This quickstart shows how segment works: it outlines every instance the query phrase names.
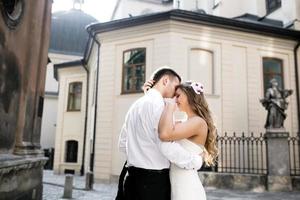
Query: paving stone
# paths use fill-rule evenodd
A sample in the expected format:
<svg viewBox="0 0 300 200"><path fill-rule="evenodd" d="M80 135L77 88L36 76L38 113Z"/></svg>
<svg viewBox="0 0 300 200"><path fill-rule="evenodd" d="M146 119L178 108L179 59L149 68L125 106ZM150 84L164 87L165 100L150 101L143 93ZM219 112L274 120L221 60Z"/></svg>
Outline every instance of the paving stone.
<svg viewBox="0 0 300 200"><path fill-rule="evenodd" d="M207 195L207 200L270 200L300 200L300 192L268 192L264 191L256 192L247 191L229 190L220 189L212 188L205 188ZM89 191L84 190L85 186L85 176L74 176L74 180L73 199L88 200L114 200L117 192L117 184L115 183L108 184L100 183L94 183L94 189ZM65 176L63 175L54 175L52 170L44 170L43 185L43 200L61 200L63 195L64 188L63 187Z"/></svg>

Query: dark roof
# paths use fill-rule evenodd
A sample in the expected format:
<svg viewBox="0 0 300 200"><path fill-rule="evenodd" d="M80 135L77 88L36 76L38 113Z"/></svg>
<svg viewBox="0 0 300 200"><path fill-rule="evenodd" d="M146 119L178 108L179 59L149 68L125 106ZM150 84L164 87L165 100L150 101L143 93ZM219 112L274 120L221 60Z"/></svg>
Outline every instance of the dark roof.
<svg viewBox="0 0 300 200"><path fill-rule="evenodd" d="M260 17L252 14L247 13L237 17L232 18L234 19L247 22L260 24L262 25L273 26L283 28L283 22L278 20L275 20L264 17Z"/></svg>
<svg viewBox="0 0 300 200"><path fill-rule="evenodd" d="M269 25L240 20L225 18L201 13L197 12L188 11L184 10L175 9L170 11L157 13L138 16L117 20L104 23L100 23L92 24L87 27L87 30L93 34L101 33L125 28L130 27L152 23L165 20L174 20L189 23L204 25L221 28L240 31L251 33L261 34L274 37L295 40L300 40L300 31L292 30Z"/></svg>
<svg viewBox="0 0 300 200"><path fill-rule="evenodd" d="M58 79L58 70L64 68L68 68L72 67L83 66L83 59L79 59L81 60L78 60L67 62L56 64L54 64L54 77L57 81Z"/></svg>
<svg viewBox="0 0 300 200"><path fill-rule="evenodd" d="M51 34L49 52L65 54L72 55L76 55L83 56L86 44L88 40L88 34L86 31L85 27L90 24L97 21L95 18L87 14L80 10L74 9L67 11L60 11L52 14Z"/></svg>

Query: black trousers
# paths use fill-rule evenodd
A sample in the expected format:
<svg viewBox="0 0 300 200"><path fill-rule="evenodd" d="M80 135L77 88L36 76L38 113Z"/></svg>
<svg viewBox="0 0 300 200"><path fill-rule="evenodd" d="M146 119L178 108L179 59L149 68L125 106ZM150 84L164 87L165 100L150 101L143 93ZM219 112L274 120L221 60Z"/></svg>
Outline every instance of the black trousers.
<svg viewBox="0 0 300 200"><path fill-rule="evenodd" d="M151 170L132 167L128 167L128 175L125 180L124 189L124 196L126 200L171 200L171 191L169 175L169 169L157 170Z"/></svg>

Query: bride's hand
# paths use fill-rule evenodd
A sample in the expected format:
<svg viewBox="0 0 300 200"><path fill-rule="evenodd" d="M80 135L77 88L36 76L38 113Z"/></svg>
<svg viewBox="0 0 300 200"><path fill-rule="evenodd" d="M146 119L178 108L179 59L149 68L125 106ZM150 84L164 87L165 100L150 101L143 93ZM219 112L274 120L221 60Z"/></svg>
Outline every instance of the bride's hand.
<svg viewBox="0 0 300 200"><path fill-rule="evenodd" d="M199 155L202 157L203 161L205 161L209 154L208 153L206 149Z"/></svg>
<svg viewBox="0 0 300 200"><path fill-rule="evenodd" d="M165 106L169 108L173 111L176 110L177 106L176 102L176 98L175 97L173 98L166 98L164 99L165 105Z"/></svg>
<svg viewBox="0 0 300 200"><path fill-rule="evenodd" d="M145 94L150 88L152 88L155 82L154 80L147 80L144 84L142 88Z"/></svg>
<svg viewBox="0 0 300 200"><path fill-rule="evenodd" d="M174 98L164 98L165 105L166 104L176 104L176 99Z"/></svg>

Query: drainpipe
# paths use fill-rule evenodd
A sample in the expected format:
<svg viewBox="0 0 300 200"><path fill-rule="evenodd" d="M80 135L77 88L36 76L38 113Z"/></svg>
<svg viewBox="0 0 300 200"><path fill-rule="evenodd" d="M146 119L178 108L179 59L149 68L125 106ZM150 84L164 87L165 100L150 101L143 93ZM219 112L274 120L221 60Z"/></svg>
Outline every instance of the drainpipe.
<svg viewBox="0 0 300 200"><path fill-rule="evenodd" d="M299 79L298 75L299 77L298 70L298 61L297 52L300 45L300 41L299 40L297 44L294 48L294 59L295 71L296 87L296 91L297 105L298 127L298 135L300 135L300 105L299 88Z"/></svg>
<svg viewBox="0 0 300 200"><path fill-rule="evenodd" d="M84 136L82 156L82 163L80 171L81 176L82 175L84 175L85 163L85 154L86 144L87 126L88 113L89 93L89 80L90 74L88 69L87 68L86 62L89 58L90 54L90 52L88 52L89 47L91 40L91 36L89 35L87 46L86 46L84 54L82 61L82 63L83 67L87 74L86 83L87 83L86 90L86 107L85 112L84 129ZM86 54L89 53L89 55ZM93 43L92 44L93 46Z"/></svg>
<svg viewBox="0 0 300 200"><path fill-rule="evenodd" d="M83 67L86 72L87 76L86 81L87 79L86 84L87 84L86 87L86 105L85 114L84 131L84 135L83 148L82 163L80 172L82 176L84 174L85 162L85 153L86 143L87 127L88 108L88 104L89 98L88 99L89 93L89 76L90 74L88 69L87 68L86 64L83 59Z"/></svg>
<svg viewBox="0 0 300 200"><path fill-rule="evenodd" d="M89 35L93 38L93 41L95 41L97 45L97 59L96 82L95 100L95 107L94 120L93 135L93 139L92 150L90 160L90 171L93 172L94 170L95 151L95 147L96 133L96 126L97 116L98 98L98 92L99 74L99 70L100 52L100 48L101 44L97 40L95 37L95 34L93 34L88 30Z"/></svg>

